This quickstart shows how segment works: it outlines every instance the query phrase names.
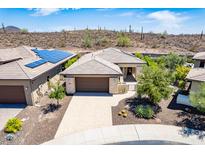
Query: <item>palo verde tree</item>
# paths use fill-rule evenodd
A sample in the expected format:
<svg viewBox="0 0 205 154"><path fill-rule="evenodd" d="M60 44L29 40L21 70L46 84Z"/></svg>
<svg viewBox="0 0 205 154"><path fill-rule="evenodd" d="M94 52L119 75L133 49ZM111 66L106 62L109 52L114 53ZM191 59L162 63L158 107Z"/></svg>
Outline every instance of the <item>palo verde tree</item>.
<svg viewBox="0 0 205 154"><path fill-rule="evenodd" d="M197 91L191 92L190 93L189 98L191 102L191 104L195 107L200 111L205 113L205 83L202 83Z"/></svg>
<svg viewBox="0 0 205 154"><path fill-rule="evenodd" d="M169 87L170 83L170 81L168 77L167 79L168 74L167 71L155 66L144 66L142 70L142 74L139 76L138 80L137 93L140 97L143 96L148 96L151 102L156 103L160 102L163 99L168 99L172 91L172 88Z"/></svg>
<svg viewBox="0 0 205 154"><path fill-rule="evenodd" d="M56 85L52 86L52 90L50 94L49 93L49 98L57 100L57 104L59 105L59 100L63 99L65 95L64 87L61 85L60 85L59 81Z"/></svg>

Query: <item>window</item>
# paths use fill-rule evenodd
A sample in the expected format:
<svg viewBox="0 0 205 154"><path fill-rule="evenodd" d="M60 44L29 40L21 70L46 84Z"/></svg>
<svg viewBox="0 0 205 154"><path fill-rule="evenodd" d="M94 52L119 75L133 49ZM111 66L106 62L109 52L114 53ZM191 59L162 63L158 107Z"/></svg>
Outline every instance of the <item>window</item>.
<svg viewBox="0 0 205 154"><path fill-rule="evenodd" d="M50 77L48 75L47 77L47 81L50 81Z"/></svg>
<svg viewBox="0 0 205 154"><path fill-rule="evenodd" d="M204 61L200 61L200 63L199 67L203 67L204 68L205 61L204 63Z"/></svg>

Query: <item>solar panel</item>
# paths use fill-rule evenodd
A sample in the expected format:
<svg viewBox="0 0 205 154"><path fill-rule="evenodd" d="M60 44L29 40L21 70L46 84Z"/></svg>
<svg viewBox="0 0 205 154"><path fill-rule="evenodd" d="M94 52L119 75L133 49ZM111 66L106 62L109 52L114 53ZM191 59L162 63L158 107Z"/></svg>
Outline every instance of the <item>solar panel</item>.
<svg viewBox="0 0 205 154"><path fill-rule="evenodd" d="M50 50L52 51L46 50L39 50L36 52L39 57L43 59L45 59L49 62L52 63L56 63L62 60L63 60L68 57L72 55L71 53L66 52L58 50Z"/></svg>
<svg viewBox="0 0 205 154"><path fill-rule="evenodd" d="M30 68L34 68L39 66L47 62L47 60L41 59L42 60L35 61L31 63L24 65Z"/></svg>
<svg viewBox="0 0 205 154"><path fill-rule="evenodd" d="M72 55L74 54L67 52L59 50L39 50L37 48L31 49L32 51L36 53L36 55L40 57L42 59L25 65L26 66L32 68L38 67L39 66L47 62L54 63L54 64L59 62L60 61L65 59L71 56Z"/></svg>

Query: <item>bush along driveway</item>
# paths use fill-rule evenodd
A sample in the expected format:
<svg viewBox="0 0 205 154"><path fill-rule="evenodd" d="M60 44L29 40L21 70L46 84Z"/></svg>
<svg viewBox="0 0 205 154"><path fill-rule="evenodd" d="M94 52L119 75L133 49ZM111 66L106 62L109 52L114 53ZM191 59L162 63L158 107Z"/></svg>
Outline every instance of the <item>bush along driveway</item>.
<svg viewBox="0 0 205 154"><path fill-rule="evenodd" d="M56 105L56 101L50 99L46 96L41 99L41 101L38 105L34 106L29 106L27 107L19 113L16 117L22 120L23 122L22 129L16 133L15 132L13 140L9 141L5 139L6 133L2 130L0 133L0 144L19 144L23 145L34 144L40 144L50 140L54 138L55 135L59 125L67 108L72 97L71 96L67 96L62 100L60 101L60 105L58 106Z"/></svg>

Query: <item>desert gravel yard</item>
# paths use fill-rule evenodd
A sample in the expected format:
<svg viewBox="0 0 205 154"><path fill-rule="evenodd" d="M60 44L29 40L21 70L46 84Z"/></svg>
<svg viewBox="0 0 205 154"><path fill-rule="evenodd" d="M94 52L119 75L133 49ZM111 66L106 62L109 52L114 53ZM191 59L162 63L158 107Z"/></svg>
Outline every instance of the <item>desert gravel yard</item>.
<svg viewBox="0 0 205 154"><path fill-rule="evenodd" d="M18 118L23 119L23 126L22 130L18 132L14 135L14 139L11 141L7 141L5 138L6 132L5 134L3 130L0 132L0 144L10 144L21 145L40 144L50 140L54 138L55 135L59 125L67 108L72 97L73 96L66 96L60 103L60 107L56 108L56 102L55 100L51 100L46 96L44 97L43 97L40 103L35 106L28 106L17 115Z"/></svg>
<svg viewBox="0 0 205 154"><path fill-rule="evenodd" d="M205 115L199 112L193 108L182 105L176 104L176 94L175 96L170 98L171 99L161 101L159 104L161 108L154 118L149 120L141 118L138 118L130 107L133 106L133 107L140 103L135 97L127 98L119 102L120 103L116 106L112 107L112 111L113 125L132 124L158 124L173 125L177 126L186 127L199 130L205 130ZM128 107L128 114L126 118L118 115L119 112L126 107Z"/></svg>

